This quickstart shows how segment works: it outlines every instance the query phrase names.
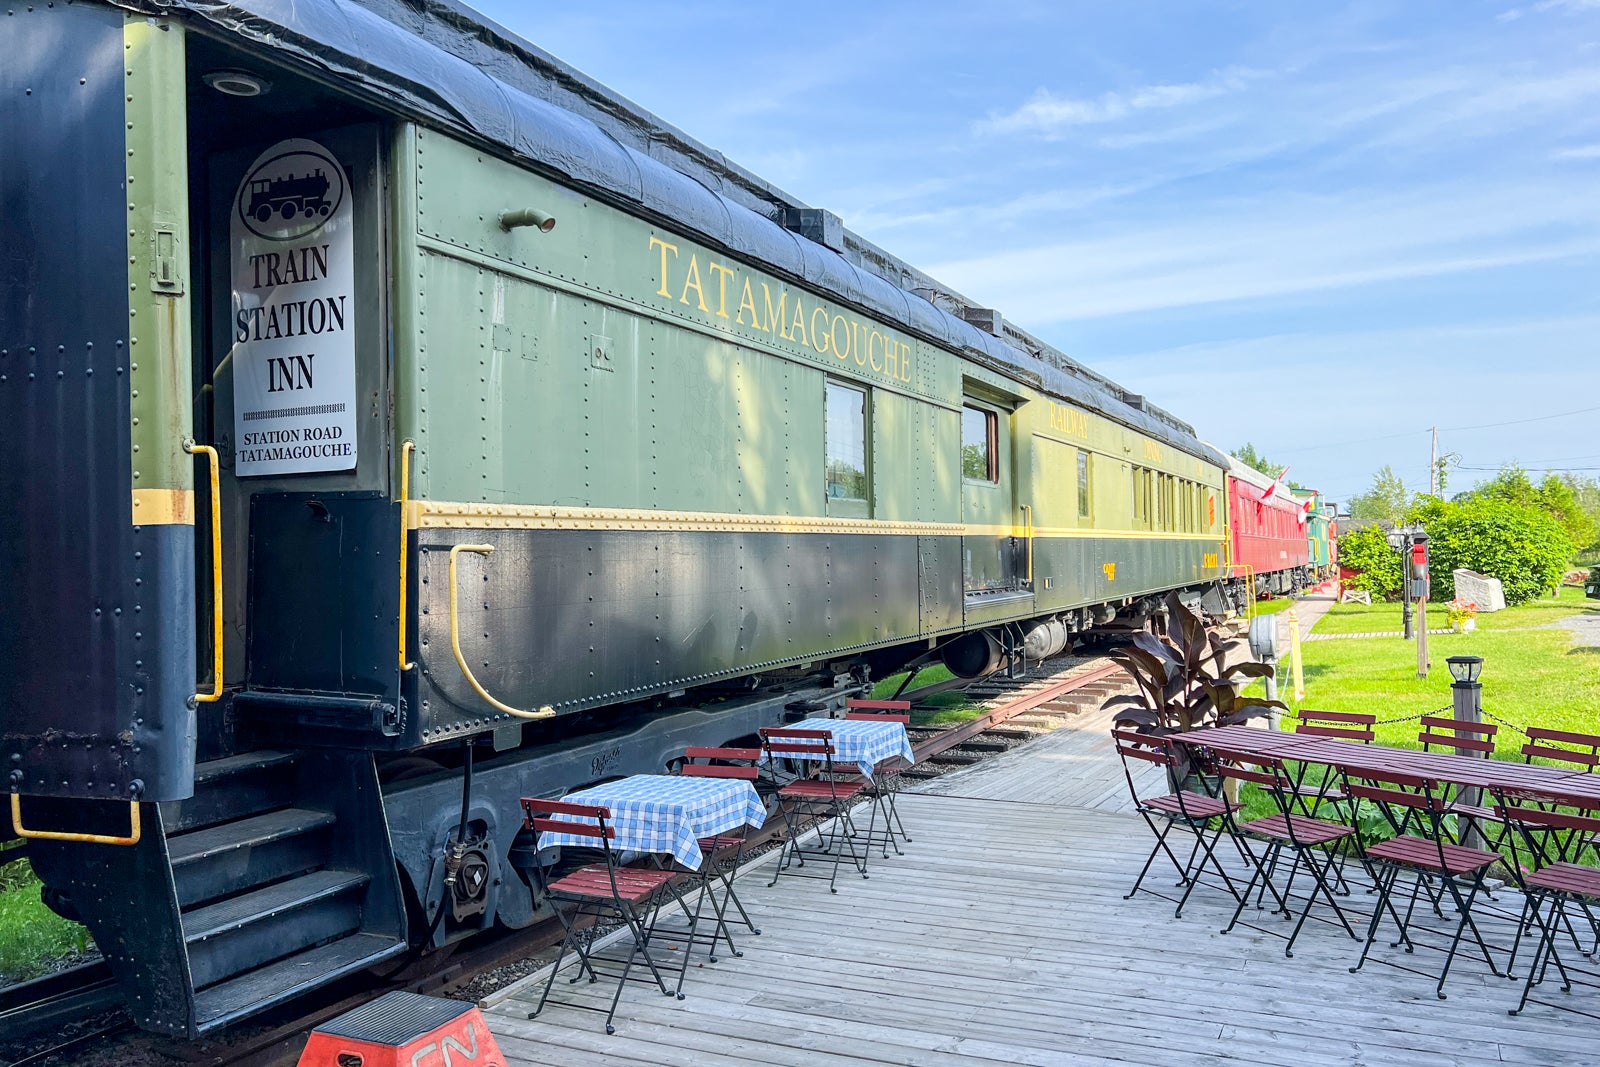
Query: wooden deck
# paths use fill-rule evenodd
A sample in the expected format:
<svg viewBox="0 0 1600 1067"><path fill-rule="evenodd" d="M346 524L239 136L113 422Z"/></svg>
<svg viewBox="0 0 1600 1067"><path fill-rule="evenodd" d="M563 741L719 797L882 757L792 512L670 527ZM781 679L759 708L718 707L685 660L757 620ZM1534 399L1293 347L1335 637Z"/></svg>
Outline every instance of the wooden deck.
<svg viewBox="0 0 1600 1067"><path fill-rule="evenodd" d="M1490 977L1481 959L1459 958L1443 1002L1435 999L1431 980L1383 964L1390 959L1436 968L1440 954L1424 951L1408 959L1381 939L1364 971L1348 974L1359 948L1334 926L1312 923L1286 960L1277 917L1221 936L1232 902L1219 890L1201 888L1181 919L1167 900L1148 894L1122 899L1149 847L1149 833L1110 784L1126 789L1096 720L1079 731L1062 730L989 762L932 782L900 802L914 840L903 857L876 858L869 881L843 870L837 896L823 882L785 878L769 889L770 866L756 867L739 890L765 932L739 939L746 956L691 968L682 1003L637 984L625 991L614 1037L604 1034L600 1015L552 1006L534 1021L523 1018L539 994L534 984L485 1012L511 1064L719 1067L876 1064L978 1067L1004 1065L1257 1063L1301 1067L1308 1064L1577 1065L1600 1061L1593 1021L1551 1003L1600 1012L1600 991L1581 987L1566 997L1548 982L1521 1018L1507 1017L1521 984ZM553 997L596 996L609 987L569 986L562 977Z"/></svg>

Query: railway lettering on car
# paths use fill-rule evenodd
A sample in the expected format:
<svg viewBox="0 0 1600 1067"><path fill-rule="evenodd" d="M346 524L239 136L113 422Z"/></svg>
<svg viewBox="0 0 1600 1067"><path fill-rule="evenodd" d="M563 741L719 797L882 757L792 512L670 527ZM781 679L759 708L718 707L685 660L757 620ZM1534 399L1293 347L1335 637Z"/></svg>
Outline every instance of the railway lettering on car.
<svg viewBox="0 0 1600 1067"><path fill-rule="evenodd" d="M353 205L342 165L316 141L296 138L275 143L257 156L238 185L231 226L233 339L231 357L236 425L250 430L240 433L234 458L236 474L243 476L350 470L357 458L355 357Z"/></svg>
<svg viewBox="0 0 1600 1067"><path fill-rule="evenodd" d="M1089 421L1086 413L1065 405L1050 401L1049 406L1049 414L1050 426L1053 430L1073 436L1086 439L1089 435Z"/></svg>
<svg viewBox="0 0 1600 1067"><path fill-rule="evenodd" d="M657 283L654 295L698 311L719 328L742 327L806 349L818 355L833 355L839 363L854 363L857 368L904 384L913 381L912 346L873 322L837 310L803 292L745 270L741 265L723 263L706 257L703 269L700 251L689 249L686 260L682 246L651 234L647 248L656 254Z"/></svg>
<svg viewBox="0 0 1600 1067"><path fill-rule="evenodd" d="M1102 568L1106 581L1111 582L1115 581L1117 563L1113 562L1108 562L1102 565Z"/></svg>
<svg viewBox="0 0 1600 1067"><path fill-rule="evenodd" d="M1216 569L1219 565L1219 553L1205 553L1202 557L1202 563L1201 565L1203 569Z"/></svg>

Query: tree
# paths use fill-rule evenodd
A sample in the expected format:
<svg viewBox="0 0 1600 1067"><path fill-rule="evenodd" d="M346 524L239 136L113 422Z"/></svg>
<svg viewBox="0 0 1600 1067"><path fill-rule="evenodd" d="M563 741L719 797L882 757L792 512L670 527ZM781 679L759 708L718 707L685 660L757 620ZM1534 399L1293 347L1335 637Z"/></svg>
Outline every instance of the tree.
<svg viewBox="0 0 1600 1067"><path fill-rule="evenodd" d="M1542 510L1562 527L1575 549L1586 548L1594 544L1600 530L1594 510L1586 506L1572 476L1563 477L1550 473L1540 483L1534 483L1525 470L1515 465L1506 465L1494 478L1459 496L1458 500L1498 500L1518 506Z"/></svg>
<svg viewBox="0 0 1600 1067"><path fill-rule="evenodd" d="M1422 524L1429 534L1428 546L1433 600L1442 601L1454 598L1453 571L1462 567L1500 579L1508 606L1526 602L1552 589L1560 580L1574 551L1566 531L1543 506L1481 496L1458 503L1429 498L1415 509L1410 518Z"/></svg>
<svg viewBox="0 0 1600 1067"><path fill-rule="evenodd" d="M1243 446L1230 452L1234 458L1271 478L1277 479L1285 470L1286 466L1273 463L1262 454L1258 452L1252 443L1247 441Z"/></svg>
<svg viewBox="0 0 1600 1067"><path fill-rule="evenodd" d="M1399 553L1389 545L1384 530L1378 525L1367 525L1344 532L1339 539L1339 563L1342 568L1357 572L1355 576L1344 581L1348 588L1386 597L1399 591L1402 577Z"/></svg>
<svg viewBox="0 0 1600 1067"><path fill-rule="evenodd" d="M1349 511L1353 520L1368 522L1402 523L1415 503L1415 496L1388 464L1374 475L1373 487L1366 493L1358 494L1349 501Z"/></svg>

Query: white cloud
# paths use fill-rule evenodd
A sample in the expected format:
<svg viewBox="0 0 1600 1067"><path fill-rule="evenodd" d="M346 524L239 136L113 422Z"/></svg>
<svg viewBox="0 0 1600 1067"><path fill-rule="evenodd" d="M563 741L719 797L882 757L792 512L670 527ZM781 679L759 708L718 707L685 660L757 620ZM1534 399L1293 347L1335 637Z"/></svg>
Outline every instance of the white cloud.
<svg viewBox="0 0 1600 1067"><path fill-rule="evenodd" d="M1551 158L1557 160L1577 160L1600 159L1600 143L1596 143L1559 150L1552 153Z"/></svg>
<svg viewBox="0 0 1600 1067"><path fill-rule="evenodd" d="M1256 200L1214 203L1196 217L1163 225L1128 224L1103 228L1101 236L1037 245L933 265L931 273L1022 323L1038 325L1148 311L1282 297L1600 254L1600 206L1581 184L1517 184L1487 189L1440 186L1403 194L1370 193L1282 198L1268 206Z"/></svg>
<svg viewBox="0 0 1600 1067"><path fill-rule="evenodd" d="M1057 134L1069 127L1118 121L1140 112L1176 108L1236 92L1261 76L1262 72L1236 67L1214 73L1202 82L1148 85L1127 91L1109 91L1095 98L1074 98L1055 94L1041 87L1029 101L1009 113L993 115L978 124L978 132L995 134L1016 133Z"/></svg>

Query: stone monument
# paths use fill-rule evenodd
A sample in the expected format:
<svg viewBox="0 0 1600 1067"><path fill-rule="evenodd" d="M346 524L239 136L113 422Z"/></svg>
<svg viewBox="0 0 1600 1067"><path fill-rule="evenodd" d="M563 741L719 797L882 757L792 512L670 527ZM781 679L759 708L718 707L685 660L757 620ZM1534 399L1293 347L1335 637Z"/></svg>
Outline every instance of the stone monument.
<svg viewBox="0 0 1600 1067"><path fill-rule="evenodd" d="M1506 605L1501 580L1467 569L1455 569L1453 573L1456 597L1461 600L1475 604L1478 612L1494 612L1504 609Z"/></svg>

